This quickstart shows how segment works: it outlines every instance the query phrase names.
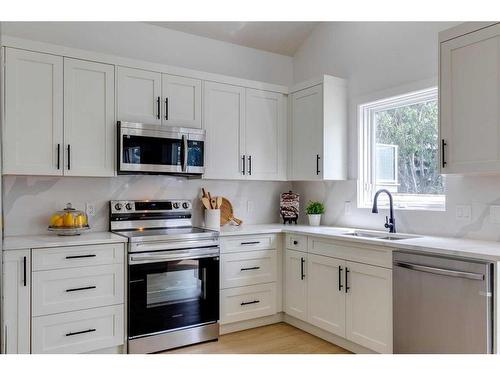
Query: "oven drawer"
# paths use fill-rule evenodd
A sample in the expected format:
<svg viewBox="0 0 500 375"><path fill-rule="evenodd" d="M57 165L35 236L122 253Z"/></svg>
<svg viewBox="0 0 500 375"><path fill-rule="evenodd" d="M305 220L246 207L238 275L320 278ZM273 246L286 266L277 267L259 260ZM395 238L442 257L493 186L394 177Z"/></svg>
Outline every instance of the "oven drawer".
<svg viewBox="0 0 500 375"><path fill-rule="evenodd" d="M85 246L78 246L51 248L39 248L33 250L32 261L33 272L34 271L68 268L109 264L120 264L124 263L124 244L118 243L116 244L109 244Z"/></svg>
<svg viewBox="0 0 500 375"><path fill-rule="evenodd" d="M32 318L32 336L31 341L33 354L52 353L82 353L122 345L124 342L124 305L117 305L112 306Z"/></svg>
<svg viewBox="0 0 500 375"><path fill-rule="evenodd" d="M220 320L221 324L231 323L275 314L277 312L276 293L276 283L265 284L236 288L226 289L220 290Z"/></svg>
<svg viewBox="0 0 500 375"><path fill-rule="evenodd" d="M246 251L261 250L272 249L276 249L277 245L277 234L266 234L264 235L240 236L232 236L224 237L220 239L220 245L221 253L239 252Z"/></svg>
<svg viewBox="0 0 500 375"><path fill-rule="evenodd" d="M111 265L33 272L32 277L32 312L33 316L37 316L117 304L124 303L124 264Z"/></svg>
<svg viewBox="0 0 500 375"><path fill-rule="evenodd" d="M277 275L277 250L265 250L259 251L222 254L220 258L221 262L221 288L227 288L245 286L263 283L267 283L276 281Z"/></svg>

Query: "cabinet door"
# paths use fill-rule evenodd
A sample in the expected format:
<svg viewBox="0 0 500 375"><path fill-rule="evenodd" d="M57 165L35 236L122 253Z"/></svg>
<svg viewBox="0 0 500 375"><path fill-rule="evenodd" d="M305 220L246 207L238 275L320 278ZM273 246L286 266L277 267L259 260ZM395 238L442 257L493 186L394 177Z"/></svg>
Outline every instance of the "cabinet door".
<svg viewBox="0 0 500 375"><path fill-rule="evenodd" d="M286 179L286 142L285 100L282 94L251 89L246 89L245 151L247 156L247 162L248 178L256 180L282 180Z"/></svg>
<svg viewBox="0 0 500 375"><path fill-rule="evenodd" d="M392 271L389 269L352 262L346 262L346 268L347 272L346 285L348 292L346 295L346 338L356 343L380 353L392 353Z"/></svg>
<svg viewBox="0 0 500 375"><path fill-rule="evenodd" d="M161 73L123 67L117 67L117 120L161 125Z"/></svg>
<svg viewBox="0 0 500 375"><path fill-rule="evenodd" d="M3 129L3 174L62 175L62 158L58 162L58 148L62 157L63 117L63 58L58 56L21 50L6 48L5 85L5 121Z"/></svg>
<svg viewBox="0 0 500 375"><path fill-rule="evenodd" d="M307 266L308 274L308 291L307 295L308 303L308 322L325 330L345 338L345 279L345 261L334 258L309 254Z"/></svg>
<svg viewBox="0 0 500 375"><path fill-rule="evenodd" d="M446 164L441 159L441 173L475 173L496 172L500 171L500 117L498 110L500 103L500 25L495 25L440 44L440 126L441 138L446 144L444 148L444 160Z"/></svg>
<svg viewBox="0 0 500 375"><path fill-rule="evenodd" d="M3 321L2 352L9 354L30 354L30 323L31 319L30 302L30 286L31 282L30 259L30 250L21 250L7 251L3 252Z"/></svg>
<svg viewBox="0 0 500 375"><path fill-rule="evenodd" d="M289 315L305 321L307 318L307 283L306 278L308 274L307 265L307 253L301 252L286 249L285 254L285 300L284 302L285 306L284 311Z"/></svg>
<svg viewBox="0 0 500 375"><path fill-rule="evenodd" d="M318 85L297 92L292 95L292 166L291 171L293 180L318 180L322 179L323 133L323 85Z"/></svg>
<svg viewBox="0 0 500 375"><path fill-rule="evenodd" d="M74 176L111 176L115 175L114 164L115 148L114 93L114 66L110 65L73 59L64 58L64 137L65 153L64 174Z"/></svg>
<svg viewBox="0 0 500 375"><path fill-rule="evenodd" d="M241 141L244 124L245 101L244 100L245 92L244 88L223 84L211 82L204 82L204 127L206 131L206 140L205 171L204 178L211 179L240 179L244 178L242 160L243 154Z"/></svg>
<svg viewBox="0 0 500 375"><path fill-rule="evenodd" d="M163 107L163 117L162 121L163 125L186 127L201 128L201 80L178 76L163 74L162 79Z"/></svg>

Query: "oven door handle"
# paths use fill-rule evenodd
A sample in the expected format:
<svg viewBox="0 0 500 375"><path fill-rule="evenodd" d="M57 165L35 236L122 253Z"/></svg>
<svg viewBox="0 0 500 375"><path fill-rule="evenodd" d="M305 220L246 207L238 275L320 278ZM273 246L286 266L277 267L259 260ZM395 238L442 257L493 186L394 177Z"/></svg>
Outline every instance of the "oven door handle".
<svg viewBox="0 0 500 375"><path fill-rule="evenodd" d="M188 256L181 256L173 257L161 256L163 257L158 256L142 257L132 256L130 259L130 264L147 263L152 263L168 261L177 261L184 260L197 259L217 257L219 255L215 253L215 254L194 255Z"/></svg>
<svg viewBox="0 0 500 375"><path fill-rule="evenodd" d="M182 147L183 151L182 155L183 155L182 167L182 171L185 172L187 171L188 163L188 140L186 135L182 135Z"/></svg>
<svg viewBox="0 0 500 375"><path fill-rule="evenodd" d="M156 254L152 253L136 254L130 255L130 264L147 263L161 262L168 261L175 261L189 259L197 259L215 257L219 256L219 247L211 247L209 248L202 248L182 250L180 251L163 252Z"/></svg>

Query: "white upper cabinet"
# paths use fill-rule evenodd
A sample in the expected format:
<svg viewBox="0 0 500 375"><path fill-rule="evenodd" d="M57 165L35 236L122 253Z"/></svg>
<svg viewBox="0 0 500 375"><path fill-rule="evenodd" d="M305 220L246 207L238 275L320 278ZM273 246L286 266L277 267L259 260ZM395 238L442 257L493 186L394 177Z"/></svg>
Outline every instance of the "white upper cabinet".
<svg viewBox="0 0 500 375"><path fill-rule="evenodd" d="M286 109L284 97L282 94L246 88L245 125L245 150L247 166L247 178L257 180L286 180Z"/></svg>
<svg viewBox="0 0 500 375"><path fill-rule="evenodd" d="M204 82L204 127L206 131L206 138L205 171L204 178L211 179L239 179L243 178L242 147L241 143L244 124L245 100L245 89L240 87L212 82Z"/></svg>
<svg viewBox="0 0 500 375"><path fill-rule="evenodd" d="M441 173L460 174L500 172L500 116L498 110L500 106L500 23L446 41L442 41L440 45L440 103Z"/></svg>
<svg viewBox="0 0 500 375"><path fill-rule="evenodd" d="M162 121L162 104L161 93L162 77L161 73L148 71L139 69L128 68L119 66L117 69L117 120L143 123L161 125Z"/></svg>
<svg viewBox="0 0 500 375"><path fill-rule="evenodd" d="M65 175L80 176L113 176L115 172L114 154L115 146L114 93L114 66L110 65L73 59L64 58L64 115Z"/></svg>
<svg viewBox="0 0 500 375"><path fill-rule="evenodd" d="M63 175L62 157L63 147L63 58L58 56L15 49L6 48L5 85L5 119L3 127L3 174L51 175Z"/></svg>
<svg viewBox="0 0 500 375"><path fill-rule="evenodd" d="M163 108L162 121L163 125L184 127L201 128L201 80L178 76L163 74L162 79Z"/></svg>
<svg viewBox="0 0 500 375"><path fill-rule="evenodd" d="M296 86L291 97L291 163L289 167L291 180L343 180L347 178L347 115L346 82L342 79L325 75L319 82L303 83Z"/></svg>

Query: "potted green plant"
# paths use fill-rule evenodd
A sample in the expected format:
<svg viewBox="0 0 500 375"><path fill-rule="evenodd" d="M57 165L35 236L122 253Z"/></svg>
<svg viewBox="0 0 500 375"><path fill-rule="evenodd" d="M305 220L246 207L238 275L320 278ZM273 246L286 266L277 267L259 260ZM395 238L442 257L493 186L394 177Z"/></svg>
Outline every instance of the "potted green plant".
<svg viewBox="0 0 500 375"><path fill-rule="evenodd" d="M316 201L310 201L307 206L306 209L306 214L308 215L309 223L310 226L318 226L320 225L321 215L325 212L325 208L323 204L323 203Z"/></svg>

